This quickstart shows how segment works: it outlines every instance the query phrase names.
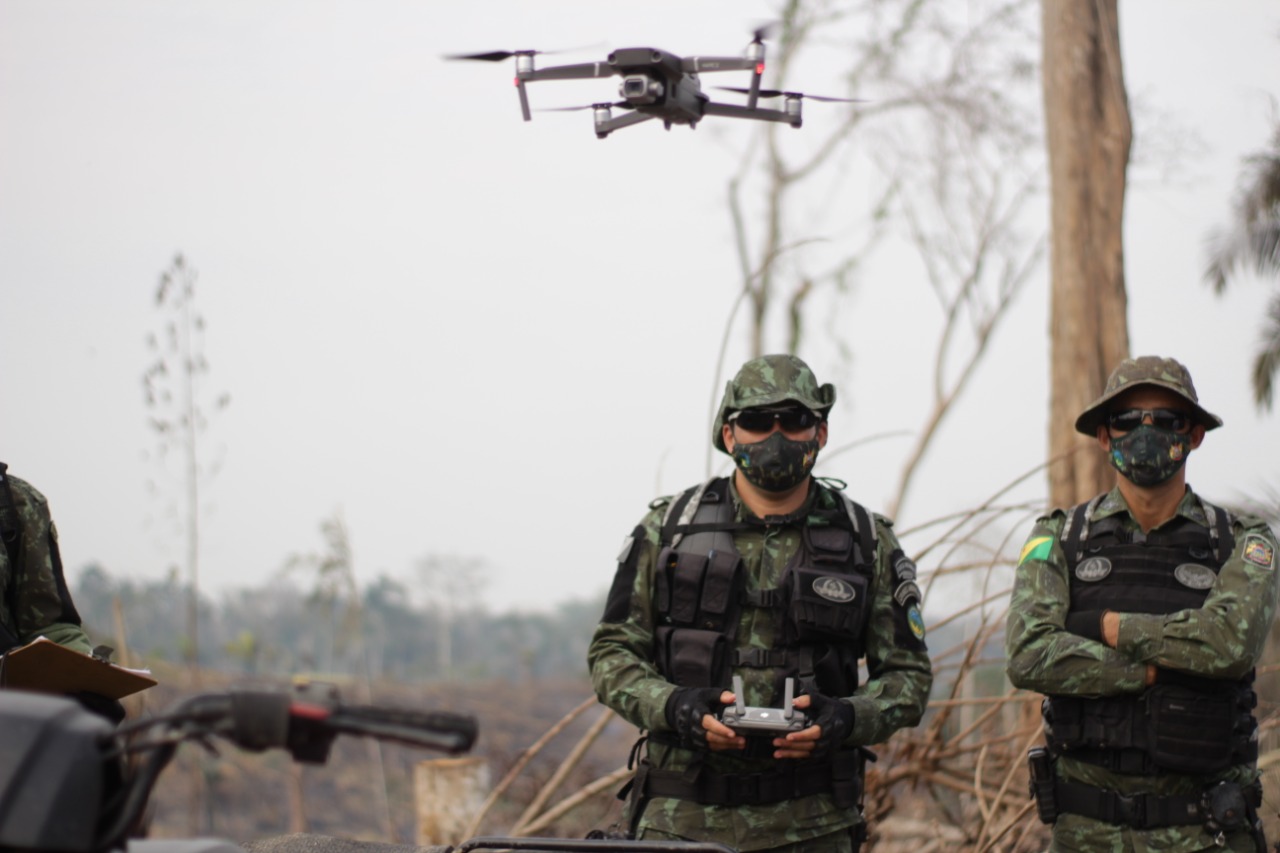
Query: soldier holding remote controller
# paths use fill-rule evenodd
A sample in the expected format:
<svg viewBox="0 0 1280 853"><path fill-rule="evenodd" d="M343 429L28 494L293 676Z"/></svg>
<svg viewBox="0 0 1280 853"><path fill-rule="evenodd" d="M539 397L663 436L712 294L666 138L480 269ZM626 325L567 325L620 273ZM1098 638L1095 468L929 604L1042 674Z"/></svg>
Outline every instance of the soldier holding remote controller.
<svg viewBox="0 0 1280 853"><path fill-rule="evenodd" d="M899 547L888 520L851 501L832 481L815 479L810 472L828 437L827 417L836 398L833 385L819 385L807 364L791 355L770 355L748 361L728 385L714 424L712 443L734 460L736 471L656 502L626 541L601 623L587 653L595 689L602 702L648 734L645 753L629 788L629 829L640 839L718 841L742 850L856 851L865 835L860 806L865 748L921 720L932 680L914 566ZM860 685L858 660L866 658L868 681Z"/></svg>

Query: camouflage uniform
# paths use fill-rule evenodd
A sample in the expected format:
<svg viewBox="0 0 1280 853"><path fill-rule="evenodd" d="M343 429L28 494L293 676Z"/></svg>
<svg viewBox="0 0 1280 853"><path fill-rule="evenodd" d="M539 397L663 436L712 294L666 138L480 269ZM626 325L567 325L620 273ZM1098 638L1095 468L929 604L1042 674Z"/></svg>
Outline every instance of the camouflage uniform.
<svg viewBox="0 0 1280 853"><path fill-rule="evenodd" d="M0 610L0 626L22 645L40 636L85 654L91 653L91 644L80 625L80 618L73 605L64 579L56 532L45 497L27 482L6 474L0 468L0 478L7 479L12 493L15 518L11 517L0 526L7 537L12 530L19 538L21 569L15 578L15 567L10 564L9 548L0 548ZM0 500L0 512L9 513L6 502Z"/></svg>
<svg viewBox="0 0 1280 853"><path fill-rule="evenodd" d="M671 733L664 709L676 686L655 665L655 632L660 615L655 604L657 561L667 500L655 501L627 548L639 554L623 553L604 619L595 632L588 655L594 687L602 702L639 728L655 734ZM921 718L931 683L931 669L918 610L894 602L895 572L888 556L899 548L888 520L874 515L878 535L869 615L864 632L868 680L844 700L854 708L854 726L844 745L868 745L884 741L897 729L915 725ZM850 830L862 821L858 809L838 806L826 792L773 803L746 805L709 805L678 797L654 797L646 804L637 831L638 838L718 841L748 852L809 841L807 848L839 850L851 849ZM745 525L731 535L742 564L747 593L780 587L787 566L801 548L805 525L821 525L843 509L842 498L828 486L812 479L805 506L786 518L757 519L742 502L732 482L729 489L734 521ZM736 751L694 751L669 742L647 742L649 765L666 771L702 767L714 773L729 775L757 773L794 761L748 756ZM783 627L781 614L769 608L742 607L734 642L738 648L768 650L777 647ZM770 668L733 666L732 673L743 678L746 705L777 705L774 692L780 671ZM807 397L793 393L796 375L769 375L757 378L757 385L777 393L758 393L749 403L755 405ZM810 385L807 400L834 400L834 390L825 385L825 398ZM628 557L635 564L634 580L628 585L620 564ZM724 450L719 428L727 409L723 405L714 432L716 446Z"/></svg>
<svg viewBox="0 0 1280 853"><path fill-rule="evenodd" d="M1220 568L1202 606L1166 614L1121 613L1117 647L1067 630L1073 582L1063 541L1068 512L1057 510L1038 519L1017 566L1006 633L1007 671L1013 685L1055 696L1095 698L1145 695L1148 664L1156 667L1158 684L1166 672L1222 680L1224 690L1251 672L1261 656L1277 605L1276 538L1263 520L1249 516L1232 518L1233 549ZM1218 850L1255 851L1255 841L1246 830L1224 835L1225 848L1200 824L1139 829L1060 810L1053 831L1053 851L1159 851L1169 853ZM1053 761L1058 779L1124 795L1193 796L1224 780L1247 786L1259 778L1255 762L1243 763L1214 774L1183 774L1162 770L1151 775L1122 773L1070 757L1069 749ZM1101 423L1107 402L1137 383L1169 388L1187 399L1201 421L1212 428L1222 422L1199 407L1186 372L1146 358L1126 361L1112 377L1107 394L1079 418L1078 429L1088 435ZM1117 517L1125 534L1143 533L1118 487L1102 497L1087 517L1090 524ZM1202 501L1188 487L1173 517L1146 535L1186 519L1205 529L1214 525Z"/></svg>

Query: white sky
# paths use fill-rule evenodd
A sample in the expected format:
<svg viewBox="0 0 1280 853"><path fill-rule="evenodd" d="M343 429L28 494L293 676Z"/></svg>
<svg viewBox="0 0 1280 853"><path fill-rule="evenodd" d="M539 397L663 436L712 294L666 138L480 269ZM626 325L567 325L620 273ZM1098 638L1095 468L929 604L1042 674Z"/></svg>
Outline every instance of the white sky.
<svg viewBox="0 0 1280 853"><path fill-rule="evenodd" d="M617 47L649 44L681 54L739 52L772 4L660 0L640 5L574 1L299 2L0 0L0 458L50 497L70 575L94 560L116 575L161 578L183 553L145 484L156 476L141 389L146 334L161 322L151 300L157 278L180 249L198 271L212 388L233 396L206 441L225 450L225 466L207 489L201 583L211 590L260 583L294 554L320 548L319 523L341 508L364 581L381 572L409 580L415 561L430 554L480 558L490 567L482 597L493 609L538 608L608 588L618 545L651 500L702 478L716 356L739 278L724 197L751 124L709 120L695 132L646 124L596 141L589 112L519 118L509 64L443 63L447 52L596 45L555 60L586 61ZM1247 379L1266 286L1250 280L1217 300L1199 283L1205 234L1227 217L1241 157L1267 142L1271 99L1280 94L1280 10L1272 0L1121 0L1124 66L1140 152L1166 148L1168 127L1198 133L1204 149L1175 181L1135 163L1127 205L1126 256L1133 352L1177 355L1191 367L1205 405L1228 422L1190 462L1191 483L1211 497L1229 499L1276 481L1276 417L1254 414ZM1042 267L932 455L900 527L977 502L1043 457L1048 341ZM828 344L803 352L823 380L839 381L835 445L919 422L937 318L922 280L889 274L846 306L854 362L842 365ZM848 479L853 496L874 508L889 500L909 440L899 437L843 454L819 472ZM530 87L535 108L612 98L614 81L592 82ZM839 66L806 69L805 90L840 95ZM802 135L836 119L810 102ZM730 373L746 354L739 321L729 350Z"/></svg>

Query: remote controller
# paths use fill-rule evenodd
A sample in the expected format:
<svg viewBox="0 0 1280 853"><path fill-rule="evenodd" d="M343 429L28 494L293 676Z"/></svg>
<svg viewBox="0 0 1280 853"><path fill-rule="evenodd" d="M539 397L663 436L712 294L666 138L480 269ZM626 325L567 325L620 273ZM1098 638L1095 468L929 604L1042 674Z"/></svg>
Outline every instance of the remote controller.
<svg viewBox="0 0 1280 853"><path fill-rule="evenodd" d="M721 722L738 733L746 735L759 734L777 734L784 735L789 732L802 730L811 725L806 715L792 706L794 695L794 679L786 678L784 704L782 708L746 706L743 699L744 689L741 675L733 678L733 691L736 700L734 704L725 708L720 717Z"/></svg>

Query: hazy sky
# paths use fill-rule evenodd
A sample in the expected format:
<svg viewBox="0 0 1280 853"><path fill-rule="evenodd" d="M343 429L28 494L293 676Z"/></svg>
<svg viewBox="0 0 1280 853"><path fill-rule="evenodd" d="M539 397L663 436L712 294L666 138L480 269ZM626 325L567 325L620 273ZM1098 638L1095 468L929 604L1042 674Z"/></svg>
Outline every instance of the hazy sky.
<svg viewBox="0 0 1280 853"><path fill-rule="evenodd" d="M0 421L0 458L51 498L69 574L94 561L116 574L160 578L183 554L159 500L145 489L159 474L141 390L156 280L179 250L199 272L198 300L208 324L209 388L233 397L206 437L224 467L207 488L201 581L212 590L263 582L293 554L320 548L320 522L340 510L350 529L359 576L412 578L414 563L429 554L483 560L489 581L478 594L493 608L535 608L607 588L619 544L652 499L703 477L717 354L740 278L724 198L752 124L709 120L695 132L646 124L596 141L589 113L544 114L521 123L508 64L444 63L447 52L592 46L555 60L590 61L619 46L652 45L680 53L738 53L773 4L696 1L607 4L582 0L442 2L301 2L0 0ZM1137 142L1125 220L1132 350L1178 355L1191 367L1205 405L1228 422L1190 462L1192 485L1225 500L1276 482L1276 417L1254 414L1247 377L1266 286L1249 280L1217 300L1200 283L1205 233L1227 217L1241 157L1265 144L1280 78L1280 10L1272 0L1121 0L1121 37ZM1044 451L1048 323L1042 265L932 455L900 526L973 504L1040 461ZM919 276L886 269L881 282L856 292L840 313L851 363L822 341L802 352L822 378L839 381L833 443L915 427L923 413L937 313ZM852 495L874 508L888 500L910 439L899 436L844 453L819 471L849 480ZM613 98L614 80L530 87L535 108ZM1187 167L1171 177L1145 164L1192 133L1201 143ZM805 90L844 95L835 65L806 69ZM810 102L804 129L781 136L795 146L837 119ZM740 321L729 347L730 373L746 354Z"/></svg>

